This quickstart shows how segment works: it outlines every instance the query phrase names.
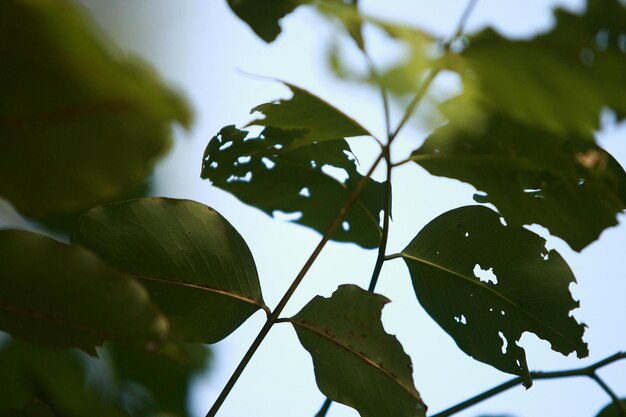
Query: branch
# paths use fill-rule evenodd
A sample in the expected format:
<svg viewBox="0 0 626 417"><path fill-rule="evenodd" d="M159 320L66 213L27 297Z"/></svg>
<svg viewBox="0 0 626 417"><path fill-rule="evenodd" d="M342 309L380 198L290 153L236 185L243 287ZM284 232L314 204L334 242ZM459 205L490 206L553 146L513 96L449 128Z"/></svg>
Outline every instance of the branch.
<svg viewBox="0 0 626 417"><path fill-rule="evenodd" d="M283 296L262 328L226 384L220 394L207 414L207 417L215 417L220 408L239 378L254 354L278 319L280 314L295 291L329 240L339 227L346 216L349 210L355 203L365 187L373 172L383 158L383 153L381 153L372 165L367 173L359 182L353 191L333 222L325 232L322 238L292 283Z"/></svg>
<svg viewBox="0 0 626 417"><path fill-rule="evenodd" d="M593 379L600 384L599 379L595 372L600 368L612 363L626 358L626 352L619 352L591 365L587 367L575 369L549 372L531 372L530 374L532 379L555 379L560 378L585 376ZM523 378L517 377L490 389L469 399L436 414L430 417L446 417L454 414L518 385L522 384ZM618 398L618 407L623 407ZM615 398L612 397L615 403Z"/></svg>

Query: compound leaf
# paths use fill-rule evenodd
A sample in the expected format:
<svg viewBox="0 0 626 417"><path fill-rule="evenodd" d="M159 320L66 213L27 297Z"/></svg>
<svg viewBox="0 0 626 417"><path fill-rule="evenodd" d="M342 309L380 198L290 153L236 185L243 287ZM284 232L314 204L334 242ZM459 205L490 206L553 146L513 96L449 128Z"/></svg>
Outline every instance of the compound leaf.
<svg viewBox="0 0 626 417"><path fill-rule="evenodd" d="M468 67L461 66L465 82L477 87L480 92L480 100L488 105L502 110L520 121L558 133L587 133L599 128L600 112L602 108L609 107L615 111L620 119L626 115L626 39L624 32L626 25L626 7L618 0L589 0L584 14L573 14L563 9L557 9L555 13L556 24L552 30L529 40L510 40L489 29L470 37L468 46L461 54Z"/></svg>
<svg viewBox="0 0 626 417"><path fill-rule="evenodd" d="M418 300L431 317L450 335L465 353L502 371L522 376L529 387L531 383L524 349L517 344L523 332L531 332L551 343L552 349L565 355L575 351L578 357L587 357L588 349L582 338L585 326L570 316L570 311L580 306L572 297L568 288L576 279L567 264L556 251L546 249L544 239L521 227L503 226L499 214L483 206L466 206L444 213L426 225L401 254L408 267Z"/></svg>
<svg viewBox="0 0 626 417"><path fill-rule="evenodd" d="M218 213L209 207L193 201L162 198L144 198L99 206L91 210L81 218L80 231L71 241L88 247L116 268L137 278L149 292L156 305L163 311L170 321L172 335L188 342L214 343L227 336L259 309L267 309L263 301L255 263L248 247L237 231Z"/></svg>
<svg viewBox="0 0 626 417"><path fill-rule="evenodd" d="M259 137L247 137L248 132L240 130L232 126L226 126L208 144L204 156L201 177L210 180L214 185L231 193L245 203L256 207L271 215L279 211L290 213L294 221L323 233L333 221L363 176L357 172L355 159L347 142L343 139L329 140L292 147L306 133L302 131L265 128ZM348 213L342 228L333 235L334 240L352 242L367 248L378 247L380 239L379 213L383 208L384 186L374 180L368 178L366 187L357 202ZM343 175L345 179L332 177L333 173Z"/></svg>
<svg viewBox="0 0 626 417"><path fill-rule="evenodd" d="M6 198L24 215L43 220L69 215L78 215L94 205L121 198L138 190L151 172L156 158L169 148L170 140L170 123L177 121L185 124L189 122L189 111L179 97L163 86L156 75L136 60L124 58L102 42L70 1L5 0L0 2L0 51L3 61L0 71L0 89L4 97L0 104L0 196Z"/></svg>
<svg viewBox="0 0 626 417"><path fill-rule="evenodd" d="M145 290L134 280L114 270L89 251L82 248L69 246L35 233L17 230L2 230L0 234L0 329L20 338L55 348L76 347L94 354L94 347L106 340L117 340L142 347L155 348L165 336L168 327L167 322L153 307Z"/></svg>
<svg viewBox="0 0 626 417"><path fill-rule="evenodd" d="M290 319L302 344L311 355L313 359L318 387L328 398L355 408L362 417L381 417L386 416L411 417L424 416L427 409L413 383L411 361L396 338L386 333L380 320L382 308L388 301L385 297L365 291L355 285L343 285L329 298L318 296L313 299L296 315Z"/></svg>
<svg viewBox="0 0 626 417"><path fill-rule="evenodd" d="M595 144L591 135L575 134L562 137L545 130L526 125L501 113L485 114L482 122L470 127L460 128L453 120L447 125L436 130L410 158L434 175L443 176L467 182L486 194L479 197L494 204L506 220L511 225L539 224L549 229L551 233L563 239L573 248L579 251L596 239L604 229L617 224L616 215L626 207L626 173L616 160L604 150Z"/></svg>

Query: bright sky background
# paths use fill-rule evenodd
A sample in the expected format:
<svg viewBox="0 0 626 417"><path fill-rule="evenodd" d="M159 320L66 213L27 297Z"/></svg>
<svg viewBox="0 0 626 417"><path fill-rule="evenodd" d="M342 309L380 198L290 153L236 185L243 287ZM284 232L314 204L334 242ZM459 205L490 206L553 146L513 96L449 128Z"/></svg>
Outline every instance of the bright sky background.
<svg viewBox="0 0 626 417"><path fill-rule="evenodd" d="M245 75L242 71L288 80L330 101L374 131L383 133L380 99L374 91L336 81L329 72L325 60L325 46L337 29L305 7L283 20L283 34L274 44L266 45L229 11L224 0L84 0L111 38L123 49L141 54L188 97L196 111L196 123L190 132L180 132L172 154L158 167L157 194L200 201L217 209L241 232L253 252L259 271L265 300L270 307L275 305L320 238L317 233L299 226L275 221L256 209L248 207L199 178L201 158L208 140L225 124L245 124L251 117L247 110L260 103L287 96L289 92L278 84ZM387 331L397 335L413 362L415 384L432 412L437 412L511 377L472 359L458 349L452 339L435 324L417 303L404 262L398 260L386 263L377 290L393 301L384 308L383 318ZM560 240L551 238L548 243L560 251L577 275L579 284L571 289L583 306L573 314L589 326L585 336L592 355L584 360L562 357L532 335L522 337L531 370L553 370L584 366L625 348L626 303L622 302L626 288L625 226L606 231L599 240L577 255ZM272 330L218 414L224 417L312 417L324 400L315 385L311 359L288 324L279 324ZM432 177L419 167L406 165L394 171L394 216L388 253L399 252L427 222L447 210L472 203L473 188L452 180ZM610 399L590 380L582 378L537 383L529 392L519 387L457 415L467 416L512 414L521 417L593 417ZM351 245L330 243L289 304L284 316L295 314L314 294L330 295L339 284L351 282L366 288L377 253ZM553 22L550 10L556 4L580 11L583 1L515 0L480 0L467 26L469 32L490 25L511 36L520 37L549 29ZM467 1L361 0L363 9L372 15L422 27L442 36L450 35ZM264 315L259 312L228 338L217 345L214 372L198 381L192 404L195 415L204 415L263 323ZM626 160L625 127L609 125L599 136L603 143L624 166ZM406 156L424 140L426 131L411 125L397 141L394 153L396 161ZM600 375L622 396L626 396L626 361L601 370ZM367 169L377 149L368 138L350 141L363 169ZM357 416L356 411L334 404L329 417ZM380 47L373 53L382 60L389 51Z"/></svg>

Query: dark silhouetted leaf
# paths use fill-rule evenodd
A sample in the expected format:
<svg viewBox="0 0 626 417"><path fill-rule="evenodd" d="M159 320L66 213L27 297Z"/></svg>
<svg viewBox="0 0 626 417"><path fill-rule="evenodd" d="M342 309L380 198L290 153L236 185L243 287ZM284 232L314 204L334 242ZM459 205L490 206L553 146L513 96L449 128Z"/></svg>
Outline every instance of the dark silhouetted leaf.
<svg viewBox="0 0 626 417"><path fill-rule="evenodd" d="M490 29L470 37L469 47L461 53L469 68L462 67L466 82L478 87L481 101L508 113L515 118L525 123L545 128L557 133L570 132L587 133L598 129L601 108L608 107L616 111L620 119L626 115L626 41L623 34L626 23L626 7L618 0L589 0L585 11L581 16L558 8L555 14L556 24L553 29L530 40L508 40Z"/></svg>
<svg viewBox="0 0 626 417"><path fill-rule="evenodd" d="M227 0L230 7L239 18L248 24L255 33L262 39L267 42L272 42L280 34L281 30L278 21L283 17L291 12L299 5L308 3L313 0Z"/></svg>
<svg viewBox="0 0 626 417"><path fill-rule="evenodd" d="M154 348L164 337L168 327L167 322L153 307L145 290L134 280L114 270L89 251L79 247L68 246L36 233L16 230L2 230L0 234L0 329L8 332L16 337L52 347L76 347L93 354L95 346L106 340L117 340L143 347Z"/></svg>
<svg viewBox="0 0 626 417"><path fill-rule="evenodd" d="M150 293L155 303L166 315L170 321L172 335L188 342L214 343L227 336L260 308L267 309L264 305L255 264L249 249L242 237L221 215L209 207L193 201L162 198L144 198L95 207L81 218L80 232L71 241L88 247L116 268L137 278Z"/></svg>
<svg viewBox="0 0 626 417"><path fill-rule="evenodd" d="M93 361L76 351L68 350L49 350L15 340L4 342L0 351L0 416L46 417L50 416L69 417L117 417L128 416L118 404L114 392L107 391L112 385L100 385L103 381L91 378L90 372L95 371L90 366ZM105 375L99 375L105 379Z"/></svg>
<svg viewBox="0 0 626 417"><path fill-rule="evenodd" d="M565 355L576 351L578 357L587 357L588 349L582 338L585 326L570 316L570 311L578 307L579 303L573 300L568 287L576 280L567 264L556 251L546 249L544 239L521 227L503 226L499 214L483 206L466 206L447 212L430 222L401 253L409 269L417 298L426 311L456 342L459 347L470 356L506 372L522 376L529 387L531 383L524 349L517 344L523 332L531 332L551 343L552 349Z"/></svg>
<svg viewBox="0 0 626 417"><path fill-rule="evenodd" d="M614 402L612 402L602 409L596 417L620 417L622 416L621 411L618 407ZM621 399L622 406L625 410L626 408L626 399Z"/></svg>
<svg viewBox="0 0 626 417"><path fill-rule="evenodd" d="M288 146L295 147L312 143L348 137L361 136L372 136L368 131L355 121L321 99L305 90L288 83L284 83L293 93L292 98L259 105L253 108L251 112L261 112L265 117L261 119L256 119L247 125L254 125L270 127L286 130L297 130L301 132Z"/></svg>
<svg viewBox="0 0 626 417"><path fill-rule="evenodd" d="M385 297L365 291L355 285L343 285L329 298L318 296L313 299L295 316L290 319L302 344L309 352L313 359L318 387L328 398L355 408L362 417L412 417L425 416L426 407L413 384L411 361L396 338L386 333L381 322L381 310L388 301Z"/></svg>
<svg viewBox="0 0 626 417"><path fill-rule="evenodd" d="M0 67L0 90L3 98L0 104L0 196L5 197L24 215L40 219L81 213L94 205L120 198L140 188L152 170L156 157L168 149L170 142L170 124L175 121L189 123L188 110L180 99L161 84L156 75L139 63L111 51L95 36L71 1L6 0L0 2L0 54L4 63Z"/></svg>
<svg viewBox="0 0 626 417"><path fill-rule="evenodd" d="M131 414L135 416L144 416L167 415L182 417L190 415L187 409L188 395L193 378L202 372L206 372L208 366L209 352L207 346L197 345L177 344L175 355L168 356L154 352L148 352L136 349L116 343L108 342L105 346L102 356L118 385L118 389L124 398L124 403L133 405Z"/></svg>
<svg viewBox="0 0 626 417"><path fill-rule="evenodd" d="M256 207L271 215L281 212L289 213L294 221L323 233L333 221L357 184L363 177L357 172L355 159L345 139L329 140L289 149L291 145L301 137L301 131L265 128L259 137L247 137L248 132L229 126L224 128L208 143L203 160L202 178L209 179L214 185L231 193L245 203ZM370 179L360 198L348 213L342 228L333 235L334 240L352 242L367 248L378 247L380 238L379 214L383 208L384 185ZM326 174L335 173L346 177L345 182Z"/></svg>
<svg viewBox="0 0 626 417"><path fill-rule="evenodd" d="M450 124L436 130L410 158L434 175L443 176L467 182L486 194L480 196L481 201L487 201L495 205L509 224L520 225L535 223L547 227L552 234L562 238L573 248L579 251L596 239L604 229L617 224L616 215L626 207L626 173L616 160L593 142L591 135L572 135L561 137L543 130L527 126L504 115L496 113L485 117L483 121L475 126L460 128L452 120Z"/></svg>

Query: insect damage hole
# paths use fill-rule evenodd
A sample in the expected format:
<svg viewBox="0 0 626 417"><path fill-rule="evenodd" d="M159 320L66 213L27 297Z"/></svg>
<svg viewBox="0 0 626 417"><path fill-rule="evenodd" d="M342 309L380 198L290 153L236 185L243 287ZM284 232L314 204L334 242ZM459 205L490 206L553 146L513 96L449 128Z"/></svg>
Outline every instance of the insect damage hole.
<svg viewBox="0 0 626 417"><path fill-rule="evenodd" d="M343 221L342 224L342 229L347 232L348 231L350 230L350 223L347 221Z"/></svg>
<svg viewBox="0 0 626 417"><path fill-rule="evenodd" d="M299 191L299 195L303 197L308 198L311 196L311 193L309 189L310 188L304 187Z"/></svg>
<svg viewBox="0 0 626 417"><path fill-rule="evenodd" d="M302 218L303 214L301 211L293 212L284 212L279 210L276 210L272 211L272 217L277 220L282 221L296 221Z"/></svg>
<svg viewBox="0 0 626 417"><path fill-rule="evenodd" d="M454 319L456 322L460 324L465 325L467 324L467 320L465 316L462 314L459 316L455 316Z"/></svg>
<svg viewBox="0 0 626 417"><path fill-rule="evenodd" d="M345 183L349 176L346 170L341 168L338 168L334 166L326 164L321 169L323 173L333 178L342 183Z"/></svg>
<svg viewBox="0 0 626 417"><path fill-rule="evenodd" d="M508 342L502 331L499 331L498 334L502 341L502 345L501 350L502 354L507 354Z"/></svg>
<svg viewBox="0 0 626 417"><path fill-rule="evenodd" d="M266 157L263 157L261 160L267 169L270 170L274 168L276 164L275 162Z"/></svg>
<svg viewBox="0 0 626 417"><path fill-rule="evenodd" d="M489 268L488 270L484 269L478 264L476 264L473 270L474 275L482 282L495 284L499 283L497 277L493 271L493 268Z"/></svg>

